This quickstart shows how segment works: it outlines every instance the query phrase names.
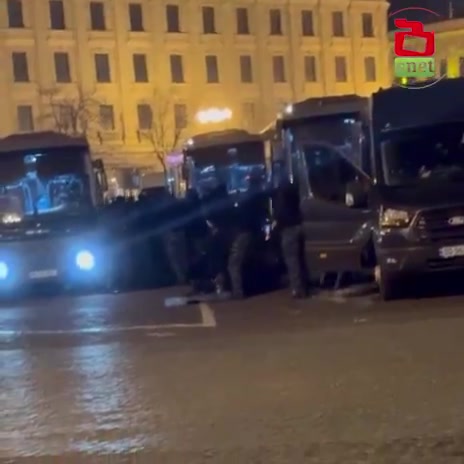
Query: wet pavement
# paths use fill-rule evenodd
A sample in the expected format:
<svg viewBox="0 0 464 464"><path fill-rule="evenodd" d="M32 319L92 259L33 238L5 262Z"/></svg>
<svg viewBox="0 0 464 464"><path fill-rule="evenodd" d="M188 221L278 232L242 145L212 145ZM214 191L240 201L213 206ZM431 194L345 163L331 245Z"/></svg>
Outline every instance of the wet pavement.
<svg viewBox="0 0 464 464"><path fill-rule="evenodd" d="M373 296L347 299L319 297L307 302L292 302L281 292L245 301L165 309L163 301L173 290L116 295L33 300L0 305L0 462L69 463L216 463L220 464L355 463L464 463L464 373L461 354L464 348L464 297L443 297L383 304Z"/></svg>

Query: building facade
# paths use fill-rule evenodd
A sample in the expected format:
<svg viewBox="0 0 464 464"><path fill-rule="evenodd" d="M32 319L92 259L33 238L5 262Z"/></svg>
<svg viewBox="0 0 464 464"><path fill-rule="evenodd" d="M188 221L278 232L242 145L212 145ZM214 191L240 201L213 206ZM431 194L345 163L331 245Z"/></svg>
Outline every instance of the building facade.
<svg viewBox="0 0 464 464"><path fill-rule="evenodd" d="M0 58L3 68L0 78L0 98L3 110L0 119L0 135L21 131L53 129L68 132L85 132L95 151L102 154L106 164L112 166L157 166L157 153L161 153L192 134L208 130L238 127L256 131L268 124L285 104L313 96L352 94L366 95L391 83L387 27L388 2L382 0L255 0L0 0ZM225 121L197 120L199 112L212 108L227 109Z"/></svg>

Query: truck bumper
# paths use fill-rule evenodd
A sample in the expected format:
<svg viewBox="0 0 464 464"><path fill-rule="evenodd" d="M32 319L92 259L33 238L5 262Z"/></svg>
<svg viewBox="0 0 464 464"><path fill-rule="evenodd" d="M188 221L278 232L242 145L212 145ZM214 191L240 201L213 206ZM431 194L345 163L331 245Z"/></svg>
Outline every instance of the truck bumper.
<svg viewBox="0 0 464 464"><path fill-rule="evenodd" d="M81 288L96 287L105 283L107 274L105 254L97 242L90 237L85 236L73 237L50 237L34 240L0 242L0 293L20 292L25 289L48 286L52 287L72 287L83 286Z"/></svg>
<svg viewBox="0 0 464 464"><path fill-rule="evenodd" d="M461 241L441 243L424 243L411 245L404 242L401 246L388 246L388 243L384 243L383 246L377 246L377 257L378 263L386 272L399 273L416 274L442 272L459 271L464 271L464 255L447 258L442 257L441 249L451 247L464 247L463 239Z"/></svg>

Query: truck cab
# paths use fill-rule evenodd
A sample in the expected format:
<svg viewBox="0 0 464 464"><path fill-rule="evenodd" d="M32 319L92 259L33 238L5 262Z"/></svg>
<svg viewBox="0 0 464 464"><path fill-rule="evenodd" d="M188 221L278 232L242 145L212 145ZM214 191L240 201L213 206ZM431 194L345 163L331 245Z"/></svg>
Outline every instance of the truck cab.
<svg viewBox="0 0 464 464"><path fill-rule="evenodd" d="M103 241L100 233L98 208L102 206L106 181L103 165L99 160L92 162L88 143L85 139L52 132L40 132L27 134L16 134L0 139L0 268L7 270L0 277L0 292L13 289L17 290L30 284L57 282L66 284L72 282L94 282L103 279Z"/></svg>
<svg viewBox="0 0 464 464"><path fill-rule="evenodd" d="M374 229L374 240L377 262L376 274L382 296L387 299L400 295L401 282L406 277L426 273L437 273L447 271L462 271L464 267L464 79L445 79L420 90L397 88L375 94L372 98L372 125L375 138L374 157L376 161L375 176L376 182L371 194L372 204L376 207L378 220Z"/></svg>
<svg viewBox="0 0 464 464"><path fill-rule="evenodd" d="M188 140L184 147L184 175L188 189L193 188L201 195L220 184L226 185L229 193L238 193L246 191L249 187L251 178L260 178L264 186L266 182L266 165L263 139L257 134L251 134L239 129L200 134Z"/></svg>

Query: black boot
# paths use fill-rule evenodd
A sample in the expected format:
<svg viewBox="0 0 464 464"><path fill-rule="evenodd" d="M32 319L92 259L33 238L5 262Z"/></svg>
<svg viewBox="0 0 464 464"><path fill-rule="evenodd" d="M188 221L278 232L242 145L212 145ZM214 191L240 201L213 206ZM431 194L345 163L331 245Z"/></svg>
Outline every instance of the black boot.
<svg viewBox="0 0 464 464"><path fill-rule="evenodd" d="M307 297L309 295L302 289L293 289L291 293L292 293L292 298L297 299L303 299Z"/></svg>

